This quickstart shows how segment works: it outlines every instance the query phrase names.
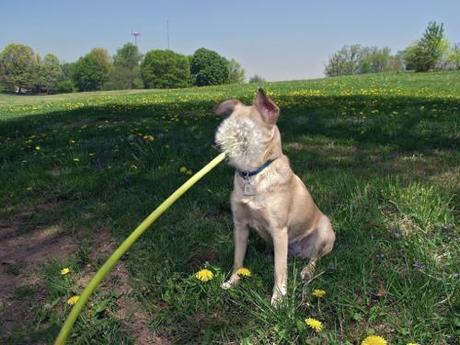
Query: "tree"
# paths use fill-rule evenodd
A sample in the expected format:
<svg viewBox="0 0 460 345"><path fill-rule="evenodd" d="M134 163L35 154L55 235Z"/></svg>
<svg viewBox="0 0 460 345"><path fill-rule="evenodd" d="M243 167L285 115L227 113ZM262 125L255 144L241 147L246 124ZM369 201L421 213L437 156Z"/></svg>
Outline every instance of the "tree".
<svg viewBox="0 0 460 345"><path fill-rule="evenodd" d="M0 55L0 82L11 91L21 93L25 89L30 89L34 86L37 76L39 58L30 47L20 44L10 44L4 48Z"/></svg>
<svg viewBox="0 0 460 345"><path fill-rule="evenodd" d="M404 54L404 58L407 69L413 69L418 72L424 72L433 69L448 47L447 42L444 37L444 26L435 22L429 22L422 38L407 48Z"/></svg>
<svg viewBox="0 0 460 345"><path fill-rule="evenodd" d="M223 84L227 83L229 76L228 63L226 59L218 54L217 52L203 48L196 50L192 57L190 69L192 77L193 84L198 86L215 85Z"/></svg>
<svg viewBox="0 0 460 345"><path fill-rule="evenodd" d="M132 69L138 66L142 58L142 54L139 51L138 47L131 43L126 43L123 47L119 48L113 59L114 61L114 66L123 67L128 69Z"/></svg>
<svg viewBox="0 0 460 345"><path fill-rule="evenodd" d="M266 81L262 76L256 74L249 79L249 83L262 83Z"/></svg>
<svg viewBox="0 0 460 345"><path fill-rule="evenodd" d="M335 53L329 60L329 62L325 69L326 76L332 76L345 75L356 74L360 73L361 65L362 49L360 45L356 44L355 45L347 46L342 47L342 49Z"/></svg>
<svg viewBox="0 0 460 345"><path fill-rule="evenodd" d="M52 54L47 54L40 63L39 68L39 78L38 82L39 88L43 87L47 93L51 93L55 92L59 81L63 79L64 75L58 58Z"/></svg>
<svg viewBox="0 0 460 345"><path fill-rule="evenodd" d="M94 48L90 53L79 59L73 67L72 78L79 91L89 91L100 90L107 79L112 66L110 57L105 49L99 48Z"/></svg>
<svg viewBox="0 0 460 345"><path fill-rule="evenodd" d="M232 59L227 62L228 67L228 83L244 83L245 79L245 70L240 66L242 65L235 60L236 59Z"/></svg>
<svg viewBox="0 0 460 345"><path fill-rule="evenodd" d="M390 49L386 47L382 48L374 47L362 47L356 44L349 46L345 46L331 56L328 63L325 68L325 74L328 76L333 76L368 73L376 73L392 71L398 71L402 69L401 58L398 56L392 56Z"/></svg>
<svg viewBox="0 0 460 345"><path fill-rule="evenodd" d="M152 50L147 52L141 66L141 73L144 84L146 88L178 88L190 86L190 68L188 58L184 55L174 52L171 50Z"/></svg>
<svg viewBox="0 0 460 345"><path fill-rule="evenodd" d="M390 48L386 47L381 49L377 47L364 47L362 49L360 63L360 69L359 73L373 73L386 72L391 69L391 52Z"/></svg>
<svg viewBox="0 0 460 345"><path fill-rule="evenodd" d="M142 58L142 55L139 51L137 46L131 43L127 43L118 50L114 57L113 67L111 70L108 80L104 86L107 89L125 89L142 88L143 86L140 73L140 62Z"/></svg>
<svg viewBox="0 0 460 345"><path fill-rule="evenodd" d="M460 70L460 43L454 46L449 53L447 60L453 67L453 68L458 69Z"/></svg>

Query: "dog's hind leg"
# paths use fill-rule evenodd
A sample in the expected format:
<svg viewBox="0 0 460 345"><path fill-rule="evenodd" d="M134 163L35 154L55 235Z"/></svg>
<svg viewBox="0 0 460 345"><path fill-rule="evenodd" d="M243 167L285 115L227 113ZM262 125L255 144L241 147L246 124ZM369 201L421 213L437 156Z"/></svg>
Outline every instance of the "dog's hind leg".
<svg viewBox="0 0 460 345"><path fill-rule="evenodd" d="M332 228L332 226L328 218L323 215L319 222L316 229L302 241L306 241L302 245L305 251L305 257L309 257L310 259L306 267L303 268L301 272L301 278L305 281L310 280L313 276L317 261L323 256L329 253L333 248L335 240L335 234Z"/></svg>

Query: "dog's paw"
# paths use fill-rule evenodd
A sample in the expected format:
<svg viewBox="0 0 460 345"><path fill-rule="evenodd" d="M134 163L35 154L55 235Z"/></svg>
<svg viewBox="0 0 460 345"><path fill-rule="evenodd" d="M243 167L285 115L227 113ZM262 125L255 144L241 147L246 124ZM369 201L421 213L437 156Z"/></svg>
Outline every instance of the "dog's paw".
<svg viewBox="0 0 460 345"><path fill-rule="evenodd" d="M302 279L302 280L306 281L310 280L313 276L314 272L314 267L307 266L303 268L300 274Z"/></svg>
<svg viewBox="0 0 460 345"><path fill-rule="evenodd" d="M226 281L221 284L221 288L227 290L225 289L229 289L233 286L230 281Z"/></svg>
<svg viewBox="0 0 460 345"><path fill-rule="evenodd" d="M280 289L275 289L272 295L271 301L271 305L276 308L277 307L282 303L286 295L286 289L278 290Z"/></svg>
<svg viewBox="0 0 460 345"><path fill-rule="evenodd" d="M232 274L232 276L226 281L221 284L221 288L226 290L231 288L238 284L240 277L236 274Z"/></svg>

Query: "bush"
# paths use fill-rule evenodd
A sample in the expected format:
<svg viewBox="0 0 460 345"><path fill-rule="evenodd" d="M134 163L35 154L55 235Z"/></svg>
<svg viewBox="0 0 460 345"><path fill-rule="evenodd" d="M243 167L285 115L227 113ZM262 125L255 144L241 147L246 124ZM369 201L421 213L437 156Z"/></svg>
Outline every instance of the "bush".
<svg viewBox="0 0 460 345"><path fill-rule="evenodd" d="M255 75L249 79L249 83L262 83L266 81L262 76L255 74L257 75Z"/></svg>
<svg viewBox="0 0 460 345"><path fill-rule="evenodd" d="M70 93L74 91L75 90L75 86L72 81L73 80L67 79L66 79L58 82L57 83L55 91L57 93Z"/></svg>
<svg viewBox="0 0 460 345"><path fill-rule="evenodd" d="M141 66L141 73L142 79L146 88L180 88L190 86L190 70L189 61L187 57L181 54L176 53L170 50L151 50L146 54Z"/></svg>
<svg viewBox="0 0 460 345"><path fill-rule="evenodd" d="M224 84L228 82L229 75L228 64L227 60L214 51L203 48L196 50L192 57L190 69L192 77L193 84L197 86L216 85Z"/></svg>

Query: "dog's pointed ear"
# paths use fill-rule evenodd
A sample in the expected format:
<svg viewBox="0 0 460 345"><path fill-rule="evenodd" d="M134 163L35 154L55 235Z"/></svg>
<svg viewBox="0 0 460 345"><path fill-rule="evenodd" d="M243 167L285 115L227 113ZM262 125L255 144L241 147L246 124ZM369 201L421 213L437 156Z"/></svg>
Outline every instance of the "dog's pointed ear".
<svg viewBox="0 0 460 345"><path fill-rule="evenodd" d="M277 120L279 116L279 108L266 94L264 90L260 88L257 93L254 103L256 108L261 115L264 121L269 124L272 125L276 124Z"/></svg>
<svg viewBox="0 0 460 345"><path fill-rule="evenodd" d="M215 114L219 114L218 115L226 113L232 113L236 106L240 104L240 101L235 99L231 99L222 102L215 106L213 110Z"/></svg>

